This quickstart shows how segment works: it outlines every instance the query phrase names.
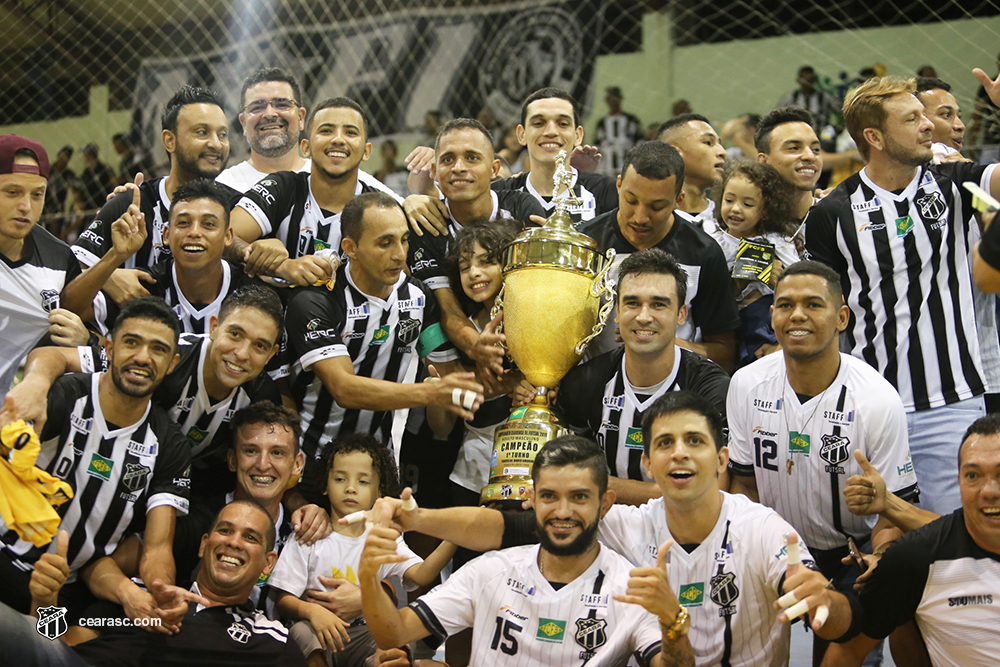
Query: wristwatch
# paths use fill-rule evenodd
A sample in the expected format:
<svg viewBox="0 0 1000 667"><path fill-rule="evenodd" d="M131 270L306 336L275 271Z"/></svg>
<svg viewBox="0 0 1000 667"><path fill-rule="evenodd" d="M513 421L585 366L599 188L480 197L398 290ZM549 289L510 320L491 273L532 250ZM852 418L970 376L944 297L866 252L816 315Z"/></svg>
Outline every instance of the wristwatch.
<svg viewBox="0 0 1000 667"><path fill-rule="evenodd" d="M681 607L672 624L664 630L663 637L663 641L668 642L673 642L687 634L690 627L690 617L686 608Z"/></svg>

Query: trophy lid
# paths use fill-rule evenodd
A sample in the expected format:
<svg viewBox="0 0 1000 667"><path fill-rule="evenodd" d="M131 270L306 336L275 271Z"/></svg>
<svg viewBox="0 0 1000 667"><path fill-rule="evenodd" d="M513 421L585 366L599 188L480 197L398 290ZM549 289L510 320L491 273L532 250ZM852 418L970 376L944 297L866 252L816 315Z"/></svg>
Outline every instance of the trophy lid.
<svg viewBox="0 0 1000 667"><path fill-rule="evenodd" d="M503 273L530 266L544 266L579 271L595 277L600 272L604 258L597 244L592 238L573 229L553 224L556 213L549 220L545 226L524 231L505 249Z"/></svg>

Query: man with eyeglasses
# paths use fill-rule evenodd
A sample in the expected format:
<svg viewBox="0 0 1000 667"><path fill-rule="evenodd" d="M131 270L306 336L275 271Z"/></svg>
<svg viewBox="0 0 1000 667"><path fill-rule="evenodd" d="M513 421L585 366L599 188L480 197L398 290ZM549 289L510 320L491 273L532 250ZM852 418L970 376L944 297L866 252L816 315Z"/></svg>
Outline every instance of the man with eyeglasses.
<svg viewBox="0 0 1000 667"><path fill-rule="evenodd" d="M298 149L299 140L306 116L306 109L302 102L303 98L298 82L291 74L281 68L260 68L246 78L242 87L239 119L250 148L250 158L228 168L218 175L216 180L240 192L245 192L269 174L281 171L307 172L311 171L311 160L301 156Z"/></svg>
<svg viewBox="0 0 1000 667"><path fill-rule="evenodd" d="M257 70L244 80L241 96L242 109L239 118L250 147L250 158L223 171L216 180L242 193L246 192L270 174L282 171L309 173L312 167L312 160L301 155L299 146L307 112L301 88L293 75L283 69L271 67ZM359 169L358 180L380 190L386 190L385 186L372 175Z"/></svg>

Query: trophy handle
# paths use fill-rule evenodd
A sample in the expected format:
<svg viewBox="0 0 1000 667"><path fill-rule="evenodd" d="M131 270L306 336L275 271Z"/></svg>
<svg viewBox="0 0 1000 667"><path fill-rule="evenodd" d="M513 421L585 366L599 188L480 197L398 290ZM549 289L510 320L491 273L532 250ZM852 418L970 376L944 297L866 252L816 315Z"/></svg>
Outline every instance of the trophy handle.
<svg viewBox="0 0 1000 667"><path fill-rule="evenodd" d="M506 285L505 281L500 290L495 298L495 302L491 309L490 314L491 319L495 318L499 312L503 309L503 298ZM503 333L504 324L501 320L496 330L497 334ZM507 348L505 341L501 341L496 344L505 349Z"/></svg>
<svg viewBox="0 0 1000 667"><path fill-rule="evenodd" d="M604 265L600 272L595 278L591 286L591 295L600 298L607 295L608 299L602 304L599 310L597 319L590 334L576 344L575 353L581 356L592 339L596 337L602 331L615 303L613 286L609 280L608 275L617 252L612 248L607 251Z"/></svg>

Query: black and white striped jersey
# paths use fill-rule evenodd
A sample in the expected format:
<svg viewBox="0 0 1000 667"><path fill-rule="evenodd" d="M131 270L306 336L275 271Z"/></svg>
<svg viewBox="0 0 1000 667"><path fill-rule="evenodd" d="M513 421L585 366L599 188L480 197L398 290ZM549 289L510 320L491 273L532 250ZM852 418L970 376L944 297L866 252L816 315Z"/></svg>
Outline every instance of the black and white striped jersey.
<svg viewBox="0 0 1000 667"><path fill-rule="evenodd" d="M600 215L618 207L618 197L616 180L612 177L590 172L582 172L572 167L573 175L571 188L575 196L581 200L581 204L570 207L568 211L576 227ZM546 217L554 212L556 203L552 201L552 197L540 195L531 183L527 173L495 181L491 185L492 189L497 192L511 190L529 193L541 206L543 211L540 215ZM530 222L526 217L524 223Z"/></svg>
<svg viewBox="0 0 1000 667"><path fill-rule="evenodd" d="M199 466L217 462L225 463L225 452L231 442L232 436L229 424L236 411L252 403L265 400L281 405L280 392L274 380L265 372L236 388L226 397L214 403L204 387L204 370L210 341L207 334L184 334L179 337L177 352L181 356L174 369L166 376L153 395L153 401L168 413L188 439L196 473ZM86 373L107 371L109 362L103 345L96 344L77 348L82 371Z"/></svg>
<svg viewBox="0 0 1000 667"><path fill-rule="evenodd" d="M163 231L169 221L170 200L166 191L166 176L142 182L140 186L140 209L144 216L148 236L140 249L125 261L122 268L141 268L153 266L162 258L170 255L170 250L163 242ZM80 235L72 247L73 251L80 263L88 267L97 263L113 246L111 231L112 224L127 211L133 200L133 193L130 189L119 194L104 204L91 224ZM242 194L224 185L230 192L232 205L236 202Z"/></svg>
<svg viewBox="0 0 1000 667"><path fill-rule="evenodd" d="M38 225L34 225L25 240L21 259L12 262L5 254L0 253L0 395L6 394L24 357L49 330L49 311L60 307L60 296L65 286L81 273L79 264L68 246Z"/></svg>
<svg viewBox="0 0 1000 667"><path fill-rule="evenodd" d="M793 528L773 510L751 501L745 496L722 493L723 501L719 517L712 531L697 545L672 544L666 558L667 576L681 604L691 615L689 637L697 665L736 667L788 665L791 627L776 620L779 612L773 604L783 593L781 588L788 565L785 538ZM638 507L616 504L600 522L597 539L621 554L636 567L656 566L659 546L672 537L669 527L663 498L656 498ZM801 560L809 564L813 557L801 541Z"/></svg>
<svg viewBox="0 0 1000 667"><path fill-rule="evenodd" d="M841 348L873 365L898 391L907 411L924 410L962 401L985 392L977 334L969 263L969 233L972 222L971 194L961 184L970 180L988 190L995 165L984 167L969 162L920 167L913 179L900 193L886 191L869 180L865 169L842 182L835 191L812 207L805 221L805 257L823 262L838 271L851 315Z"/></svg>
<svg viewBox="0 0 1000 667"><path fill-rule="evenodd" d="M162 407L178 425L190 444L192 460L196 467L213 463L225 466L225 452L233 440L229 423L236 411L257 401L266 400L281 405L281 397L275 382L264 372L233 390L223 399L215 401L208 395L204 383L205 367L210 341L208 335L182 334L177 347L180 359L172 372L166 376L153 395L153 401Z"/></svg>
<svg viewBox="0 0 1000 667"><path fill-rule="evenodd" d="M212 315L217 315L224 299L235 290L248 285L264 285L259 279L249 277L239 268L233 266L227 260L222 260L223 278L219 293L215 300L208 304L191 303L178 286L176 268L172 257L167 257L144 270L156 280L155 284L143 282L143 286L149 291L150 295L163 298L174 310L180 320L183 333L208 334L210 330L210 320ZM121 308L102 290L94 300L94 319L104 335L111 330Z"/></svg>
<svg viewBox="0 0 1000 667"><path fill-rule="evenodd" d="M446 269L445 262L453 239L463 227L451 215L447 200L443 200L449 212L447 223L450 234L436 236L426 233L422 236L411 234L409 238L408 263L412 276L421 280L431 289L451 288ZM537 226L529 219L531 215L545 216L545 212L532 197L521 192L507 190L498 192L490 191L493 207L488 221L492 222L501 219L513 219L524 223L529 226Z"/></svg>
<svg viewBox="0 0 1000 667"><path fill-rule="evenodd" d="M632 565L612 549L601 548L594 562L574 580L556 589L538 569L539 546L523 546L489 552L466 564L440 585L410 605L426 629L440 640L468 628L473 628L471 664L512 667L624 665L633 654L641 665L647 665L660 652L662 635L656 617L638 605L619 602L612 596L624 594Z"/></svg>
<svg viewBox="0 0 1000 667"><path fill-rule="evenodd" d="M914 503L918 495L917 479L909 452L906 420L900 399L886 380L861 360L842 353L838 375L825 391L802 403L788 382L784 354L771 354L737 371L731 380L728 398L730 474L755 476L761 503L775 509L813 549L828 550L845 546L849 535L864 544L878 517L858 517L848 511L843 493L848 477L863 473L852 452L862 451L884 479L889 490Z"/></svg>
<svg viewBox="0 0 1000 667"><path fill-rule="evenodd" d="M180 515L188 512L190 447L165 411L150 402L142 419L127 427L105 422L98 396L98 385L102 374L68 374L56 380L48 394L47 419L40 437L41 449L36 466L69 483L74 491L73 499L56 508L61 518L60 529L69 532L68 562L72 571L113 552L135 515L144 515L158 506L172 506ZM17 567L29 570L45 551L19 539L0 519L0 546Z"/></svg>
<svg viewBox="0 0 1000 667"><path fill-rule="evenodd" d="M1000 554L985 549L974 541L967 527L963 509L959 509L899 538L887 551L859 596L862 620L858 629L873 638L883 638L908 621L915 620L923 636L932 664L947 667L996 664L997 647L1000 640Z"/></svg>
<svg viewBox="0 0 1000 667"><path fill-rule="evenodd" d="M311 190L311 173L283 171L271 174L256 184L244 194L237 204L252 216L260 228L262 238L277 238L283 243L292 259L311 254L341 254L341 213L334 213L320 208ZM362 178L360 170L354 196L370 192L382 192L390 195L401 204L403 200L391 190L373 177Z"/></svg>
<svg viewBox="0 0 1000 667"><path fill-rule="evenodd" d="M598 168L600 172L614 178L620 173L627 152L646 137L640 120L632 114L621 112L617 114L605 116L597 121L595 135L595 144L600 150L602 158Z"/></svg>
<svg viewBox="0 0 1000 667"><path fill-rule="evenodd" d="M396 457L409 410L381 411L345 409L336 404L332 395L312 369L316 362L341 356L350 357L356 375L401 383L414 383L419 360L422 356L433 362L447 362L458 358L440 326L440 310L432 292L420 281L401 273L387 300L365 294L354 283L347 263L338 270L335 288L311 287L294 289L290 297L286 317L286 324L293 365L293 392L302 420L302 446L309 466L319 458L324 446L340 433L366 432L389 444Z"/></svg>
<svg viewBox="0 0 1000 667"><path fill-rule="evenodd" d="M621 347L571 369L560 384L555 406L564 417L569 427L596 440L606 453L610 474L617 477L651 482L640 464L643 451L642 414L668 391L691 391L705 398L716 407L724 421L726 414L726 400L730 377L717 363L675 345L673 368L670 375L654 388L639 388L629 383L625 370L625 348Z"/></svg>

